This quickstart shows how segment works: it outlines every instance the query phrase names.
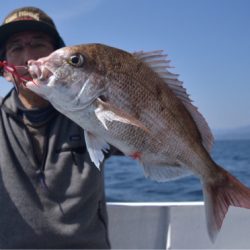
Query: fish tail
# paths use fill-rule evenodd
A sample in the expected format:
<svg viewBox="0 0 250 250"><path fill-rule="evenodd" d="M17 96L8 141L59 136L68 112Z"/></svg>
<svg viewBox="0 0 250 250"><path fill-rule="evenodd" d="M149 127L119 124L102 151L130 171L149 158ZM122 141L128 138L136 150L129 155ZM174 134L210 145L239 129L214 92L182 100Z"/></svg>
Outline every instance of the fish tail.
<svg viewBox="0 0 250 250"><path fill-rule="evenodd" d="M214 242L218 233L219 232L226 214L230 205L233 206L245 208L250 208L250 189L243 185L242 183L229 173L220 167L218 165L220 175L217 181L209 183L210 182L204 182L203 189L205 204L208 232L210 238L212 242Z"/></svg>

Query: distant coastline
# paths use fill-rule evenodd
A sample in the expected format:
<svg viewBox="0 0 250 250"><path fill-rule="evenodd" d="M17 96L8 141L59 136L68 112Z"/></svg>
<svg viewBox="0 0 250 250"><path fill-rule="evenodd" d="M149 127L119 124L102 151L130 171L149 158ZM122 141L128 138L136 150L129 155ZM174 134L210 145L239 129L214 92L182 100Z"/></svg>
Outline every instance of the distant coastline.
<svg viewBox="0 0 250 250"><path fill-rule="evenodd" d="M229 129L213 129L212 131L215 138L215 140L250 140L250 125L246 126L240 127L239 128Z"/></svg>

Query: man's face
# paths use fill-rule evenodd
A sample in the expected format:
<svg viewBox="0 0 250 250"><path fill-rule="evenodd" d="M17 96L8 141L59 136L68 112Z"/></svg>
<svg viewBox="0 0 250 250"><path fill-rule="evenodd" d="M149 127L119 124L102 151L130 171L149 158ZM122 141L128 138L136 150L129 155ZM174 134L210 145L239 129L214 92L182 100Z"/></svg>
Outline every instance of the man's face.
<svg viewBox="0 0 250 250"><path fill-rule="evenodd" d="M21 66L26 66L28 61L31 59L35 60L39 58L47 56L54 51L53 40L46 34L41 32L33 31L27 31L14 34L8 39L5 46L6 56L6 60L9 64ZM6 79L13 82L12 76L5 74ZM22 72L20 72L20 75L26 75L29 73L25 70Z"/></svg>

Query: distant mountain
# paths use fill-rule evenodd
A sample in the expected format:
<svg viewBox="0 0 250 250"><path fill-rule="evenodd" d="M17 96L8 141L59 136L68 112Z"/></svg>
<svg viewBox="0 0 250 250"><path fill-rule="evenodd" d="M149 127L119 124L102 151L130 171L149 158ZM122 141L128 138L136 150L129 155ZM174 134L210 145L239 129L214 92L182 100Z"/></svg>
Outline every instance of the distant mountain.
<svg viewBox="0 0 250 250"><path fill-rule="evenodd" d="M246 126L232 129L215 129L212 131L216 140L250 140L250 125Z"/></svg>

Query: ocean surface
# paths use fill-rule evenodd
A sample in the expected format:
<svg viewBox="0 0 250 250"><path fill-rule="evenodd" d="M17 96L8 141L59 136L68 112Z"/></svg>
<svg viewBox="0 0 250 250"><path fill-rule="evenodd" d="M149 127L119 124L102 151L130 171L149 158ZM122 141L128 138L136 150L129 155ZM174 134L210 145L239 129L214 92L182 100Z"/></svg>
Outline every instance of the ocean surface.
<svg viewBox="0 0 250 250"><path fill-rule="evenodd" d="M148 201L152 202L153 201L203 201L202 188L199 179L193 175L188 176L177 180L161 183L156 182L144 177L143 170L138 162L128 157L113 157L106 161L105 170L105 181L107 201L137 202ZM236 177L247 186L250 187L250 140L224 140L219 141L215 141L211 155L216 162Z"/></svg>

